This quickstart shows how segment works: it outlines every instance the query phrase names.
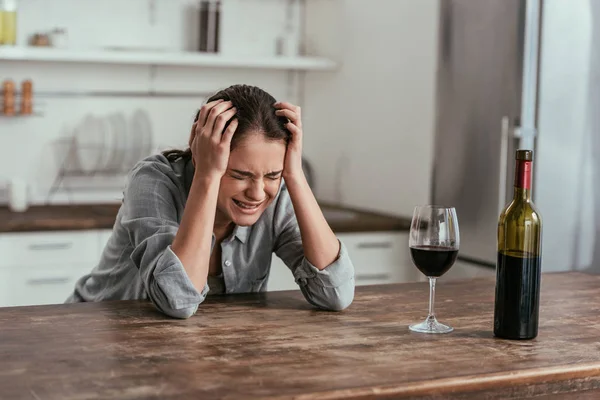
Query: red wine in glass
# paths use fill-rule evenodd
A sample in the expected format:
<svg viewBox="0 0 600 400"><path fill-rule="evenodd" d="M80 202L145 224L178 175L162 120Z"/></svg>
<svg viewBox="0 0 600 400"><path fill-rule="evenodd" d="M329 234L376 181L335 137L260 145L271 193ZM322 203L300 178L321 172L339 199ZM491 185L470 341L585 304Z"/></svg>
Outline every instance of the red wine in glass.
<svg viewBox="0 0 600 400"><path fill-rule="evenodd" d="M447 333L453 331L452 327L439 323L436 318L434 310L436 280L447 272L454 263L458 255L460 238L459 234L458 221L455 208L427 205L416 207L413 214L409 239L409 246L412 260L415 265L429 280L430 285L429 308L428 316L423 322L408 326L411 331L422 333Z"/></svg>
<svg viewBox="0 0 600 400"><path fill-rule="evenodd" d="M423 245L421 246L415 246L410 248L410 251L413 262L418 269L427 277L440 277L446 273L454 263L458 254L458 250L450 247Z"/></svg>

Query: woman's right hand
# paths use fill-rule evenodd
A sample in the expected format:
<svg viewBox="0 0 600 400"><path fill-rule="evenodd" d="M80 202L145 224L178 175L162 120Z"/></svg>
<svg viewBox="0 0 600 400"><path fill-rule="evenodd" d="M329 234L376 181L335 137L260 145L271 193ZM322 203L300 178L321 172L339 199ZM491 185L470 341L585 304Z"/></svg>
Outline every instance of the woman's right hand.
<svg viewBox="0 0 600 400"><path fill-rule="evenodd" d="M231 139L238 125L237 119L233 119L226 129L224 130L226 123L235 116L236 110L230 101L217 100L206 104L201 108L198 119L193 126L189 141L189 145L191 150L196 173L205 177L215 177L219 179L223 176L227 168L229 158Z"/></svg>

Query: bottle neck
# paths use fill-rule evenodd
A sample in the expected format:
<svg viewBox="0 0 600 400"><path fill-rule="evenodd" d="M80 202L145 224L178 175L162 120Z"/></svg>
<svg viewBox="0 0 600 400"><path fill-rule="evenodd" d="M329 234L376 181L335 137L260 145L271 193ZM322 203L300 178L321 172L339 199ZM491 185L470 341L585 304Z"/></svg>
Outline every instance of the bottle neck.
<svg viewBox="0 0 600 400"><path fill-rule="evenodd" d="M517 160L515 169L514 192L514 198L515 200L519 199L527 201L531 201L531 187L532 165L532 161L527 161Z"/></svg>

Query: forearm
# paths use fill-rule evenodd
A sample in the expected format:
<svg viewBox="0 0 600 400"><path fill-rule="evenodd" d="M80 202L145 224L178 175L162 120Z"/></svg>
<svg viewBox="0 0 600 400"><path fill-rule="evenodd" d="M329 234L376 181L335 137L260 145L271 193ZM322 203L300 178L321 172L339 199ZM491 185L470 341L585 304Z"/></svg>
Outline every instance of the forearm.
<svg viewBox="0 0 600 400"><path fill-rule="evenodd" d="M338 240L326 221L313 193L304 175L284 177L295 212L302 239L302 243L306 259L317 268L322 270L332 263L336 260L340 250L340 245Z"/></svg>
<svg viewBox="0 0 600 400"><path fill-rule="evenodd" d="M181 262L189 278L198 292L202 292L207 280L214 222L220 181L217 177L207 178L196 175L193 180L179 228L171 247Z"/></svg>

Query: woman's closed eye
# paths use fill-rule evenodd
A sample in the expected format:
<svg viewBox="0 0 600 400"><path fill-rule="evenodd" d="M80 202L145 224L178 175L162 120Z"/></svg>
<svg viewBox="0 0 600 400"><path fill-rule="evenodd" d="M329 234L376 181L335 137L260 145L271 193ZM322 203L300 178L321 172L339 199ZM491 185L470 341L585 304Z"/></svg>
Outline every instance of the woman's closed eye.
<svg viewBox="0 0 600 400"><path fill-rule="evenodd" d="M248 172L233 170L230 174L231 177L237 180L254 179L256 179L254 175ZM281 178L282 171L274 171L263 176L268 179L275 181Z"/></svg>
<svg viewBox="0 0 600 400"><path fill-rule="evenodd" d="M266 178L270 180L275 180L273 181L280 179L281 176L279 172L275 174L269 174L265 176Z"/></svg>

